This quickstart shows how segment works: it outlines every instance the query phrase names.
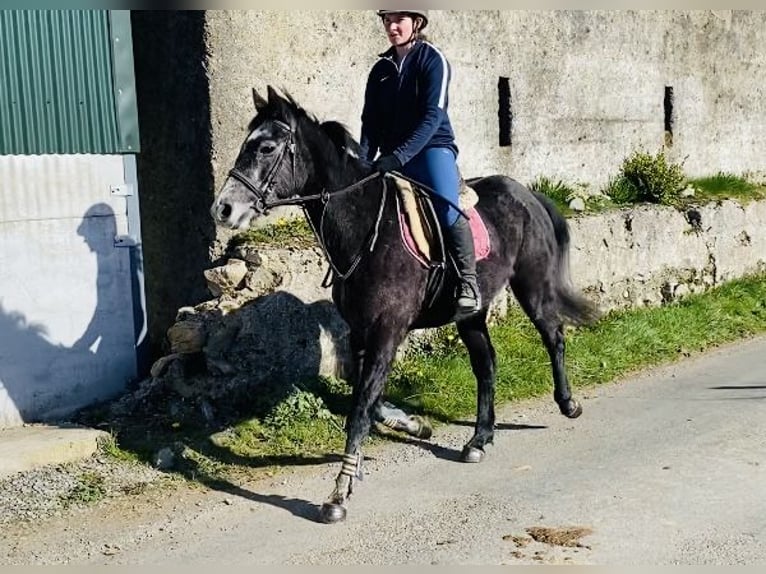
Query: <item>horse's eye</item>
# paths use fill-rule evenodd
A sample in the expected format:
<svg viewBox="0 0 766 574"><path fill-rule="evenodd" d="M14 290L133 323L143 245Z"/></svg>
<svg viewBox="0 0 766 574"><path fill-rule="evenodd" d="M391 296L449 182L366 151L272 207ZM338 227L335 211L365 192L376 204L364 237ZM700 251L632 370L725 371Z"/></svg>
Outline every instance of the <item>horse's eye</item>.
<svg viewBox="0 0 766 574"><path fill-rule="evenodd" d="M276 149L276 145L272 143L262 143L259 149L259 152L264 155L269 155L273 153Z"/></svg>

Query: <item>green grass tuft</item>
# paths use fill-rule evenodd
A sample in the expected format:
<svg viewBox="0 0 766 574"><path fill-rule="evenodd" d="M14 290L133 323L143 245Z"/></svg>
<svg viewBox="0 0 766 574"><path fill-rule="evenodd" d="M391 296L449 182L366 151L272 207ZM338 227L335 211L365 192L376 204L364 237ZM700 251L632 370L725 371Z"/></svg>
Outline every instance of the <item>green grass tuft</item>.
<svg viewBox="0 0 766 574"><path fill-rule="evenodd" d="M280 219L272 225L256 228L252 228L242 232L233 237L230 242L231 246L250 245L288 246L298 248L308 248L316 245L315 237L308 223L304 217L298 218Z"/></svg>
<svg viewBox="0 0 766 574"><path fill-rule="evenodd" d="M766 189L762 186L757 185L741 177L730 174L721 172L712 176L694 179L689 181L695 190L695 200L699 201L710 200L733 199L745 200L762 199L766 197Z"/></svg>
<svg viewBox="0 0 766 574"><path fill-rule="evenodd" d="M94 472L84 472L77 477L77 483L66 493L59 496L60 503L65 508L77 505L85 505L97 502L105 498L106 494L105 480L103 476Z"/></svg>
<svg viewBox="0 0 766 574"><path fill-rule="evenodd" d="M106 438L100 441L99 446L99 450L105 455L116 460L126 462L136 462L139 460L139 456L135 453L124 449L118 443L117 437L114 433L110 433Z"/></svg>
<svg viewBox="0 0 766 574"><path fill-rule="evenodd" d="M530 190L538 192L549 197L564 214L570 214L572 211L569 207L569 201L575 196L576 192L574 188L560 180L556 182L544 176L541 176L527 186Z"/></svg>

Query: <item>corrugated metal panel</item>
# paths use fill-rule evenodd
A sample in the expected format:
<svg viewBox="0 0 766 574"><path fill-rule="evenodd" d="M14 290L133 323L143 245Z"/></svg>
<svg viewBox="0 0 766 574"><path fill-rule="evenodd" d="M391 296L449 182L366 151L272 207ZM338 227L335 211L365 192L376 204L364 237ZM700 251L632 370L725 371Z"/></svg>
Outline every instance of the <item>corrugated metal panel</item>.
<svg viewBox="0 0 766 574"><path fill-rule="evenodd" d="M120 151L131 153L137 153L140 147L139 139L137 101L133 55L132 31L129 10L111 10L110 15L113 69L114 73L114 91L116 103L115 109L118 129Z"/></svg>
<svg viewBox="0 0 766 574"><path fill-rule="evenodd" d="M133 74L131 58L127 63L130 67L129 73L121 72L123 88L130 83L127 100L116 84L115 55L110 12L101 10L0 10L0 154L17 154L128 153L138 151L136 129L132 147L122 136L115 97L135 106L135 98L131 99ZM120 18L121 35L125 41L125 18ZM124 50L120 47L121 59L125 68ZM127 36L129 41L130 30L128 21Z"/></svg>

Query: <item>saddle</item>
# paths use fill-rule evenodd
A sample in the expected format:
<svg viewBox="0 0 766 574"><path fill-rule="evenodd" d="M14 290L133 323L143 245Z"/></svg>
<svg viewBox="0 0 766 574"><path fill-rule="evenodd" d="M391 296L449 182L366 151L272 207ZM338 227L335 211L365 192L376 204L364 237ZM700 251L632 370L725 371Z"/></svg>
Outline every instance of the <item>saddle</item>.
<svg viewBox="0 0 766 574"><path fill-rule="evenodd" d="M389 176L396 186L397 210L402 242L406 250L422 265L427 268L435 264L445 264L447 256L440 224L436 216L432 201L429 195L416 187L411 181L394 175ZM468 216L474 243L476 261L487 258L490 251L489 236L485 225L479 213L474 207L478 201L477 193L461 178L460 183L459 206Z"/></svg>
<svg viewBox="0 0 766 574"><path fill-rule="evenodd" d="M427 290L427 299L430 305L436 298L443 287L447 265L455 266L447 252L440 224L430 195L416 186L411 180L390 173L389 177L396 189L396 206L402 243L408 253L429 271ZM478 198L477 193L460 178L461 187L459 195L460 208L468 217L473 238L476 261L487 258L490 252L489 236L485 225L479 213L475 208Z"/></svg>

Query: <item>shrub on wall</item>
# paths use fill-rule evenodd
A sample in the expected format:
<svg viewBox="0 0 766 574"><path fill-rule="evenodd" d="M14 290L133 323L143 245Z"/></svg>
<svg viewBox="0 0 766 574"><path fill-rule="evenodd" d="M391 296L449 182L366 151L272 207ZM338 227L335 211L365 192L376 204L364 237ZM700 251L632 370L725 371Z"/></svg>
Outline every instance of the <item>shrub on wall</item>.
<svg viewBox="0 0 766 574"><path fill-rule="evenodd" d="M610 181L604 192L617 203L630 203L647 202L660 204L672 204L678 197L680 191L685 187L686 179L681 165L669 162L661 150L655 156L642 151L635 151L623 161L619 175Z"/></svg>

